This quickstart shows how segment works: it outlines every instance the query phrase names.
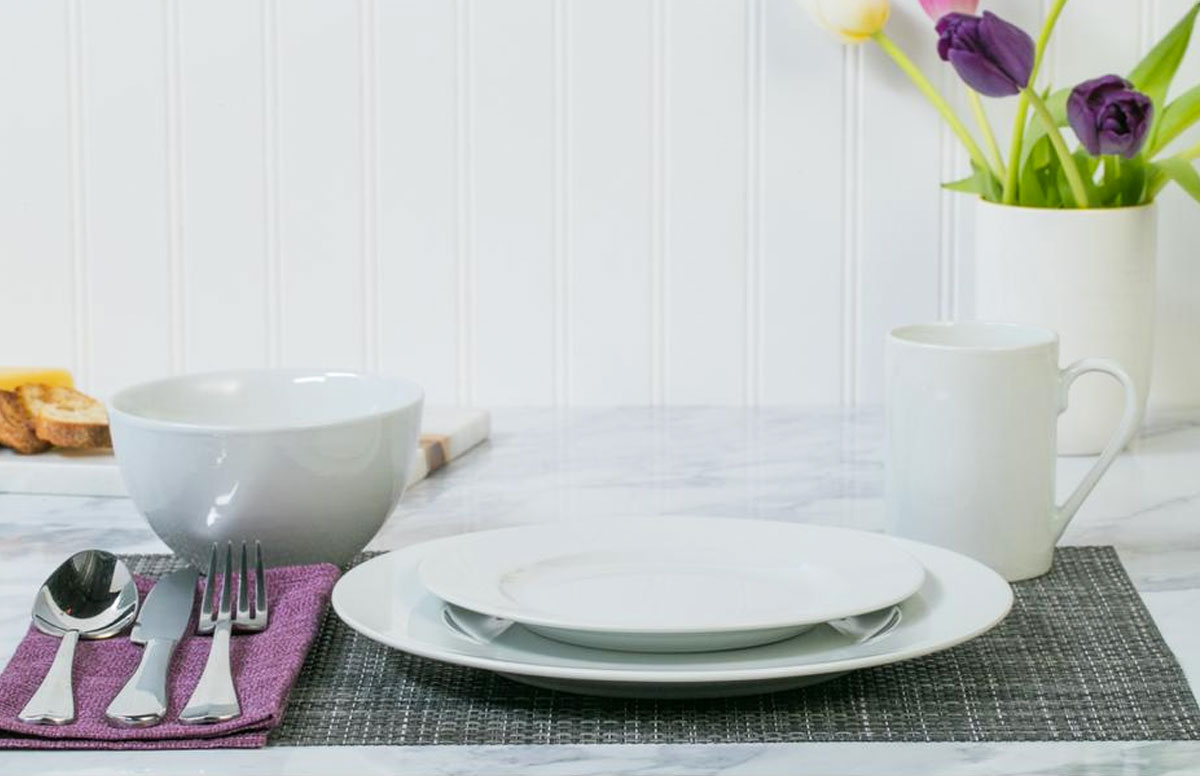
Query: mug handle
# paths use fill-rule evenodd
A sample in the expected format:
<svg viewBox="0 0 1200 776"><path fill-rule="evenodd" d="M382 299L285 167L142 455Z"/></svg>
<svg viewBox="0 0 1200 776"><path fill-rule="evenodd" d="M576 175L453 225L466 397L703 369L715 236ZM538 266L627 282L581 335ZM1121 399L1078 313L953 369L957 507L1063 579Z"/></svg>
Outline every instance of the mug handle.
<svg viewBox="0 0 1200 776"><path fill-rule="evenodd" d="M1078 361L1061 371L1059 385L1059 415L1068 408L1070 390L1076 379L1085 374L1095 372L1108 374L1120 382L1124 390L1125 399L1123 417L1116 431L1093 466L1067 500L1056 508L1053 516L1055 542L1059 539L1073 517L1120 452L1125 448L1135 434L1141 422L1141 410L1137 388L1129 376L1120 365L1111 360L1099 358L1089 358Z"/></svg>

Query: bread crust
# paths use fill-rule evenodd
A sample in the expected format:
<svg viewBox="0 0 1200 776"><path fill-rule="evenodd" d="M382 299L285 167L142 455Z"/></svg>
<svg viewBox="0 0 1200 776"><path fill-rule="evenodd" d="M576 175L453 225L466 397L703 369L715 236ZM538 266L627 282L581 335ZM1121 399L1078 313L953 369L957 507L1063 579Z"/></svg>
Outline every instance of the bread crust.
<svg viewBox="0 0 1200 776"><path fill-rule="evenodd" d="M106 411L100 402L73 389L39 384L26 384L17 387L16 394L28 417L32 419L34 434L41 440L63 448L94 448L112 446Z"/></svg>
<svg viewBox="0 0 1200 776"><path fill-rule="evenodd" d="M35 433L38 438L58 447L79 449L111 447L111 438L108 426L86 425L61 422L40 416L34 422Z"/></svg>
<svg viewBox="0 0 1200 776"><path fill-rule="evenodd" d="M23 403L15 392L0 389L0 445L9 447L21 454L37 454L50 448L50 443L37 435L34 424Z"/></svg>

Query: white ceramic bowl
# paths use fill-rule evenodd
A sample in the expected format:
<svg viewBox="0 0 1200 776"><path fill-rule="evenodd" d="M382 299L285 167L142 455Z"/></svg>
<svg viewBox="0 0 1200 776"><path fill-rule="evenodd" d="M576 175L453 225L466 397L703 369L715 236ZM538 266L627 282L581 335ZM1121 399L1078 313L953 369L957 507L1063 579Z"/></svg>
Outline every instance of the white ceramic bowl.
<svg viewBox="0 0 1200 776"><path fill-rule="evenodd" d="M175 377L129 387L111 398L109 410L114 449L129 495L161 539L178 554L205 569L213 541L262 540L269 565L319 562L345 563L371 540L401 498L419 433L424 393L417 384L399 379L334 371L281 369L222 372Z"/></svg>

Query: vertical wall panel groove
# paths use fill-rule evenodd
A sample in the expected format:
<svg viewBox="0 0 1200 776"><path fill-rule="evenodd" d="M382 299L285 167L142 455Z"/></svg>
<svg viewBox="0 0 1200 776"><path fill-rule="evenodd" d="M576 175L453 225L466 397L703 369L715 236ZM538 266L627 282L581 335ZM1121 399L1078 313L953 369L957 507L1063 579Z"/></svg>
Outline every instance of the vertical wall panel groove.
<svg viewBox="0 0 1200 776"><path fill-rule="evenodd" d="M745 110L747 102L745 73L748 17L744 0L705 3L673 2L668 5L667 76L669 83L667 121L669 130L667 247L665 269L668 362L666 372L667 401L680 404L741 404L745 403L746 320L745 259L747 147Z"/></svg>
<svg viewBox="0 0 1200 776"><path fill-rule="evenodd" d="M87 285L91 358L88 386L102 396L125 385L171 373L171 303L167 256L169 252L166 101L164 6L155 0L114 0L101 4L87 2L83 16L87 163Z"/></svg>
<svg viewBox="0 0 1200 776"><path fill-rule="evenodd" d="M762 50L760 175L763 186L757 202L761 227L758 250L760 260L759 285L760 398L763 404L837 404L841 396L843 345L840 334L843 322L844 226L846 214L845 159L851 139L841 130L847 87L843 80L845 48L815 25L799 3L762 2L764 16Z"/></svg>
<svg viewBox="0 0 1200 776"><path fill-rule="evenodd" d="M653 146L653 6L646 0L567 0L569 89L567 100L566 178L558 181L566 184L566 244L566 336L568 340L568 403L642 405L652 401L652 273Z"/></svg>
<svg viewBox="0 0 1200 776"><path fill-rule="evenodd" d="M361 272L363 343L363 362L367 369L377 372L380 368L380 341L378 225L377 114L377 68L376 45L377 28L375 0L359 0L360 105L360 156L362 193L361 230Z"/></svg>
<svg viewBox="0 0 1200 776"><path fill-rule="evenodd" d="M843 180L844 194L842 305L842 374L841 401L844 406L855 406L857 399L857 376L860 293L859 274L861 236L862 196L861 162L863 149L862 112L862 59L860 47L846 47L843 57L843 81L845 90L843 104L843 133L847 140L844 152Z"/></svg>
<svg viewBox="0 0 1200 776"><path fill-rule="evenodd" d="M74 367L79 384L89 386L92 372L91 324L91 308L88 291L87 213L86 176L87 165L86 126L86 114L84 100L84 81L86 71L84 61L83 0L68 0L67 12L68 68L68 95L70 178L71 251L72 256L74 329L73 335Z"/></svg>
<svg viewBox="0 0 1200 776"><path fill-rule="evenodd" d="M378 238L373 252L378 258L376 299L379 322L378 341L381 371L405 376L422 383L428 405L459 403L459 274L457 255L458 224L457 155L457 98L456 3L430 3L425 0L374 0L375 32L375 176Z"/></svg>
<svg viewBox="0 0 1200 776"><path fill-rule="evenodd" d="M569 406L571 399L570 380L570 300L571 278L570 232L571 226L571 109L572 81L570 68L571 48L570 0L555 0L552 7L553 21L554 114L553 195L553 283L554 295L553 312L554 344L553 396L556 406Z"/></svg>
<svg viewBox="0 0 1200 776"><path fill-rule="evenodd" d="M456 92L456 225L457 304L458 332L457 340L458 362L458 393L460 404L473 404L475 395L475 330L476 326L474 244L474 165L472 111L472 81L471 0L456 0L456 39L457 69L455 86Z"/></svg>
<svg viewBox="0 0 1200 776"><path fill-rule="evenodd" d="M973 248L968 246L964 239L964 233L970 234L969 229L963 229L964 208L970 205L964 196L956 193L946 192L953 195L950 199L950 217L952 226L951 239L951 255L950 301L948 316L950 320L963 320L963 309L962 288L965 264L973 258ZM950 158L951 179L958 179L960 170L970 170L965 150L951 137L952 142Z"/></svg>
<svg viewBox="0 0 1200 776"><path fill-rule="evenodd" d="M652 403L659 406L666 403L668 380L667 293L667 257L669 249L668 200L669 127L668 123L669 85L666 73L669 50L668 23L668 0L653 0L652 7L651 168L651 233L652 237L650 271L651 297L651 383Z"/></svg>
<svg viewBox="0 0 1200 776"><path fill-rule="evenodd" d="M555 244L556 142L555 5L553 0L513 0L503 3L480 1L471 6L471 123L474 242L472 254L475 285L474 369L477 401L486 403L554 405L556 398L556 299L558 295Z"/></svg>
<svg viewBox="0 0 1200 776"><path fill-rule="evenodd" d="M164 63L166 91L166 120L168 212L168 278L170 301L170 357L172 372L177 373L185 372L188 363L185 342L184 249L183 238L184 201L183 118L184 112L181 67L181 50L182 42L179 0L167 0L164 7Z"/></svg>
<svg viewBox="0 0 1200 776"><path fill-rule="evenodd" d="M939 209L940 223L938 253L938 312L940 320L948 320L953 316L955 287L955 213L952 199L962 195L943 189L940 194ZM945 122L939 122L939 133L940 174L943 181L953 180L954 171L954 147L957 142ZM941 86L943 93L950 94L957 78L948 67L941 71Z"/></svg>
<svg viewBox="0 0 1200 776"><path fill-rule="evenodd" d="M324 0L287 0L276 4L276 20L279 28L278 97L280 204L281 305L283 314L282 363L291 366L314 364L360 369L364 367L361 258L363 254L362 106L361 101L361 23L358 3L331 3Z"/></svg>
<svg viewBox="0 0 1200 776"><path fill-rule="evenodd" d="M1179 186L1171 185L1158 196L1159 239L1157 260L1158 294L1156 301L1155 364L1150 401L1152 406L1178 408L1200 406L1200 361L1195 357L1197 340L1200 336L1200 264L1196 250L1200 243L1200 221L1197 217L1197 204ZM1193 5L1193 0L1153 0L1148 43L1167 33ZM1191 48L1181 65L1172 89L1172 97L1177 97L1189 88L1200 82L1200 37L1194 35ZM1191 147L1200 141L1200 127L1193 127L1171 144L1172 152Z"/></svg>
<svg viewBox="0 0 1200 776"><path fill-rule="evenodd" d="M765 18L764 0L746 0L746 117L745 234L745 284L746 336L744 366L744 404L757 407L762 401L763 365L762 325L763 271L762 243L763 153L763 76L765 54L763 41Z"/></svg>
<svg viewBox="0 0 1200 776"><path fill-rule="evenodd" d="M279 60L278 28L276 0L262 0L263 22L263 80L264 200L264 211L267 222L265 233L264 253L266 286L265 312L267 319L267 364L278 367L282 360L282 328L283 312L281 268L280 202Z"/></svg>
<svg viewBox="0 0 1200 776"><path fill-rule="evenodd" d="M177 204L168 218L168 239L174 241L170 250L178 254L178 303L171 308L179 316L182 354L174 369L196 371L260 367L269 361L268 328L270 315L265 246L267 240L264 57L264 17L262 3L239 0L171 0L177 6L173 22L178 42L170 59L177 61L177 81L168 78L167 90L172 122L167 129L169 175L168 198Z"/></svg>
<svg viewBox="0 0 1200 776"><path fill-rule="evenodd" d="M1158 0L1139 0L1140 16L1140 53L1148 52L1154 46L1158 22Z"/></svg>
<svg viewBox="0 0 1200 776"><path fill-rule="evenodd" d="M0 2L0 70L7 75L0 82L0 226L0 362L6 364L51 363L71 368L81 360L81 339L76 325L75 260L73 252L73 179L75 175L72 158L73 65L71 3L65 0L32 3L22 0Z"/></svg>

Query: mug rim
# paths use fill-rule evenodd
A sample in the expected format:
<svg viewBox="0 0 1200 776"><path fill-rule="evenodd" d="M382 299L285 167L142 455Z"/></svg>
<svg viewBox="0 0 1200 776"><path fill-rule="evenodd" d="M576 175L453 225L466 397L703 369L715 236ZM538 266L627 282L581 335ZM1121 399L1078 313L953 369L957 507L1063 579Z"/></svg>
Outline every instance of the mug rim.
<svg viewBox="0 0 1200 776"><path fill-rule="evenodd" d="M1029 351L1059 344L1058 332L1045 327L1005 322L983 321L940 321L904 325L892 329L888 336L889 342L909 347L948 352L984 352L997 353ZM988 343L982 337L974 341L955 342L944 339L946 332L962 332L991 333L996 339ZM925 339L918 337L922 332L926 335ZM939 340L935 334L940 334L943 338Z"/></svg>

